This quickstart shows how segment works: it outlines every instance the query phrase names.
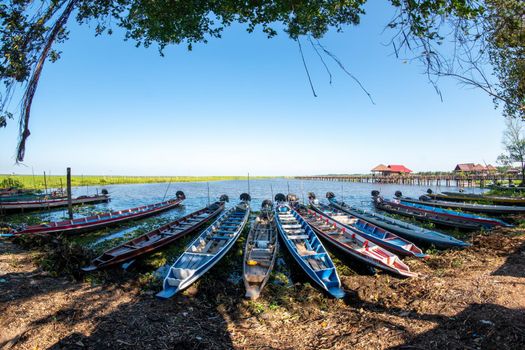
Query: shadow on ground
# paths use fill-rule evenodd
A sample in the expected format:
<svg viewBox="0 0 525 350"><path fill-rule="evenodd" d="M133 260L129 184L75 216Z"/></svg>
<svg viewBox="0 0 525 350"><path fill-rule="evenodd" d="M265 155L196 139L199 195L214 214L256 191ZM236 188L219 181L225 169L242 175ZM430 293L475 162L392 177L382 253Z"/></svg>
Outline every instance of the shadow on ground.
<svg viewBox="0 0 525 350"><path fill-rule="evenodd" d="M525 260L525 243L524 243L507 257L505 262L502 266L492 273L493 275L500 276L507 276L518 277L525 278L525 269L523 265Z"/></svg>

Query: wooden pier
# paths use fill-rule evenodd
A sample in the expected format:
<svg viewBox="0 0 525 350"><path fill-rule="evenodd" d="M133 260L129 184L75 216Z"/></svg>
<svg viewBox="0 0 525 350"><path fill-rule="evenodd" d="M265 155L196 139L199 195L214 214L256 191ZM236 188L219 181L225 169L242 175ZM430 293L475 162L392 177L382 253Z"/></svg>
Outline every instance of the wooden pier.
<svg viewBox="0 0 525 350"><path fill-rule="evenodd" d="M296 176L295 179L304 180L333 181L367 183L390 184L397 184L421 186L464 187L479 187L484 188L491 184L517 180L518 176L506 174L491 174L469 175L452 174L436 175L425 175L412 174L408 175L390 175L386 176L382 175L328 175L306 176Z"/></svg>

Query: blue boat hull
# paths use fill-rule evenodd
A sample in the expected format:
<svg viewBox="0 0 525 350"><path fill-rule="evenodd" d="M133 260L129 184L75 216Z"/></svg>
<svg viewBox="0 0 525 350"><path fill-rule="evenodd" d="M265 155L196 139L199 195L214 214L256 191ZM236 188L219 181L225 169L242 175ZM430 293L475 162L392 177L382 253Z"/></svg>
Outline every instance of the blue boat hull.
<svg viewBox="0 0 525 350"><path fill-rule="evenodd" d="M309 237L308 242L315 241L316 254L315 254L314 258L322 258L330 267L329 269L323 270L317 272L305 261L291 241L287 233L284 229L278 214L279 212L279 207L276 207L275 214L279 234L288 250L296 261L307 275L320 287L335 298L343 298L345 294L341 287L341 283L338 276L334 265L324 247L308 224L302 220L291 208L286 207L305 231Z"/></svg>

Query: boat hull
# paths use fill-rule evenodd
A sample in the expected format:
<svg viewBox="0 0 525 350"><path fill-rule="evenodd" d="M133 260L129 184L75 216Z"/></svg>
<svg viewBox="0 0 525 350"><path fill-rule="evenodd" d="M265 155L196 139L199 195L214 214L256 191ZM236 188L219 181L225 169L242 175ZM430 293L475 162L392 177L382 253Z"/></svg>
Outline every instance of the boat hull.
<svg viewBox="0 0 525 350"><path fill-rule="evenodd" d="M444 192L440 193L432 193L425 195L435 200L445 201L460 202L473 202L480 201L487 202L499 205L518 206L525 206L525 198L500 197L496 196L489 196L474 194L469 194L449 192Z"/></svg>
<svg viewBox="0 0 525 350"><path fill-rule="evenodd" d="M475 204L471 203L454 202L438 200L418 200L411 198L402 197L400 200L401 202L405 202L443 208L458 209L470 212L477 213L498 215L515 214L525 213L525 207L494 205Z"/></svg>
<svg viewBox="0 0 525 350"><path fill-rule="evenodd" d="M461 213L454 214L445 212L443 210L439 211L430 208L428 209L424 209L412 206L376 198L373 199L375 208L388 212L414 218L418 220L431 222L439 225L467 230L490 229L496 226L506 226L506 224L498 220L494 220L489 218L485 219L469 217L460 215ZM434 208L438 210L442 208Z"/></svg>
<svg viewBox="0 0 525 350"><path fill-rule="evenodd" d="M24 212L40 210L47 210L62 207L68 206L68 199L52 199L50 200L28 201L10 202L0 203L0 213L9 213ZM98 196L89 196L73 198L72 201L72 205L95 204L100 203L109 202L110 197L106 195L102 195Z"/></svg>
<svg viewBox="0 0 525 350"><path fill-rule="evenodd" d="M229 210L218 217L213 224L200 235L188 246L186 250L171 267L163 282L163 290L156 294L158 298L165 299L173 297L174 295L190 286L215 265L231 248L235 243L240 235L248 219L250 211L249 206L246 204L243 211L237 207ZM192 248L200 246L200 240L212 242L216 234L223 231L223 229L229 232L224 245L217 251L212 254L196 252ZM189 268L187 262L192 260L195 256L198 265ZM235 227L233 231L228 231L229 227L225 224L231 221L235 221ZM178 276L175 271L182 273L184 271L185 276Z"/></svg>
<svg viewBox="0 0 525 350"><path fill-rule="evenodd" d="M197 211L154 230L144 234L107 251L92 261L90 266L82 268L85 272L110 267L150 253L170 244L177 240L202 228L210 220L216 217L224 208L224 203L220 203L214 208L209 207ZM164 231L175 231L179 225L196 216L201 215L208 211L210 214L193 225L175 234L171 234L165 238L162 238ZM140 246L140 243L144 241L152 241L152 237L159 236L160 234L161 238L148 245ZM125 247L137 246L137 249L125 249ZM103 258L113 256L110 261ZM119 252L123 253L117 254Z"/></svg>
<svg viewBox="0 0 525 350"><path fill-rule="evenodd" d="M330 205L343 211L369 222L377 226L382 227L407 239L423 245L432 245L438 249L459 248L471 246L470 244L441 233L421 228L421 227L375 213L367 213L363 211L357 211L340 204L336 201L330 201Z"/></svg>
<svg viewBox="0 0 525 350"><path fill-rule="evenodd" d="M272 211L268 212L263 212L253 223L247 238L244 251L243 266L243 279L246 292L245 297L254 300L258 298L269 278L274 266L278 250L277 227L276 229ZM254 266L250 265L251 262L255 262Z"/></svg>
<svg viewBox="0 0 525 350"><path fill-rule="evenodd" d="M275 210L276 223L280 237L296 262L298 263L303 270L316 284L335 298L341 298L345 296L345 292L341 289L341 284L334 265L325 248L315 234L314 230L289 206L285 205L278 205ZM308 255L301 255L294 244L292 243L291 239L279 217L279 212L283 213L282 208L285 208L297 221L305 231L308 238L303 238L310 244L315 244L315 249L316 255L322 256L328 268L320 271L327 271L328 277L320 277L312 267L305 259L308 259Z"/></svg>
<svg viewBox="0 0 525 350"><path fill-rule="evenodd" d="M320 215L325 217L329 216L333 220L339 223L350 230L355 230L362 236L374 243L399 255L406 256L413 256L419 258L426 258L427 256L423 251L411 242L407 241L391 232L388 231L365 220L358 218L357 219L362 221L361 226L368 226L363 228L356 225L350 225L340 221L336 218L326 214L320 206L312 205L312 208ZM382 239L364 230L368 228L384 234L386 239ZM398 242L400 244L393 244L392 241ZM411 247L408 249L403 247ZM348 215L352 215L345 212Z"/></svg>
<svg viewBox="0 0 525 350"><path fill-rule="evenodd" d="M108 213L96 216L46 224L30 226L14 233L15 235L32 234L55 234L57 233L72 234L91 231L115 225L132 220L136 220L155 215L179 206L183 199L175 199L146 206L140 207Z"/></svg>

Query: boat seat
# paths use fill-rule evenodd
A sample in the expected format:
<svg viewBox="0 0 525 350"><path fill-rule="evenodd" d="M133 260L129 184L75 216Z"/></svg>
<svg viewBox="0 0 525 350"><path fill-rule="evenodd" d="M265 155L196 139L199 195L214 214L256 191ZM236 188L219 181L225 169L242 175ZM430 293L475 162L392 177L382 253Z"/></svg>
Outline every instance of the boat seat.
<svg viewBox="0 0 525 350"><path fill-rule="evenodd" d="M228 240L232 238L228 236L223 236L215 235L211 237L212 239L219 240Z"/></svg>
<svg viewBox="0 0 525 350"><path fill-rule="evenodd" d="M218 234L225 234L230 235L236 232L234 231L218 230L213 233Z"/></svg>
<svg viewBox="0 0 525 350"><path fill-rule="evenodd" d="M303 226L299 224L283 224L282 227L285 228L300 228Z"/></svg>
<svg viewBox="0 0 525 350"><path fill-rule="evenodd" d="M338 230L333 230L335 231L329 231L324 233L326 234L335 236L337 235L341 235L342 233L342 232Z"/></svg>
<svg viewBox="0 0 525 350"><path fill-rule="evenodd" d="M177 279L182 280L187 278L192 275L192 270L179 268L173 267L171 270L173 276Z"/></svg>
<svg viewBox="0 0 525 350"><path fill-rule="evenodd" d="M256 248L253 249L259 249L270 250L267 248L270 243L269 241L261 240L257 240L259 241L255 241L254 244Z"/></svg>
<svg viewBox="0 0 525 350"><path fill-rule="evenodd" d="M305 240L309 239L309 236L307 235L288 235L288 239L293 240Z"/></svg>
<svg viewBox="0 0 525 350"><path fill-rule="evenodd" d="M303 233L307 232L303 229L288 229L284 231L288 234L296 234Z"/></svg>
<svg viewBox="0 0 525 350"><path fill-rule="evenodd" d="M198 252L186 252L183 254L190 256L215 256L215 254L204 253ZM213 242L212 240L211 242Z"/></svg>
<svg viewBox="0 0 525 350"><path fill-rule="evenodd" d="M267 248L254 248L250 251L255 252L261 252L270 253L271 251L271 249Z"/></svg>
<svg viewBox="0 0 525 350"><path fill-rule="evenodd" d="M231 230L235 230L240 224L241 223L236 223L230 224L220 223L217 228L220 229Z"/></svg>

